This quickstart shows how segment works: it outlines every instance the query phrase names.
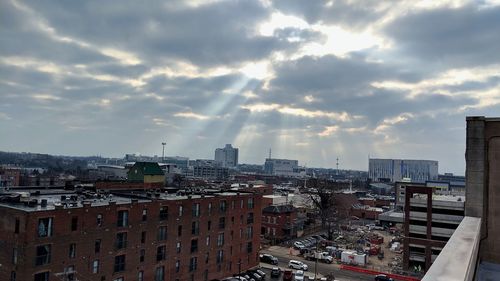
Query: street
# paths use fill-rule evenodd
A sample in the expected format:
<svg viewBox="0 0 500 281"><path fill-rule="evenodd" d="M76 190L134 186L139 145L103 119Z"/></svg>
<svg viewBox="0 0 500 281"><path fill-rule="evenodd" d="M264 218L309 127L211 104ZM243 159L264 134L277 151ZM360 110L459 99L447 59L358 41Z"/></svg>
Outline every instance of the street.
<svg viewBox="0 0 500 281"><path fill-rule="evenodd" d="M318 261L317 266L317 273L323 275L323 276L333 272L336 279L340 281L373 281L375 276L360 273L343 270L340 270L338 265L334 264L326 264ZM274 250L271 248L266 250L262 250L261 253L265 253L270 254L278 258L279 262L279 267L283 269L287 269L289 260L293 259L301 261L308 265L308 270L306 273L306 275L314 277L315 270L315 266L316 262L312 261L306 261L301 257L289 255L288 253L285 253L281 250ZM271 268L273 265L261 263L261 266L264 267Z"/></svg>

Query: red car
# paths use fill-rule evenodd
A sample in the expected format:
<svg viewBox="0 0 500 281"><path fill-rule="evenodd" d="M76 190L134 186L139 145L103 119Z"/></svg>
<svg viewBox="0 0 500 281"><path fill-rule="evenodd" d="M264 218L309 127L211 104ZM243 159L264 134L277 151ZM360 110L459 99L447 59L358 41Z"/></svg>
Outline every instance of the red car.
<svg viewBox="0 0 500 281"><path fill-rule="evenodd" d="M293 279L293 274L292 270L284 270L283 275L283 281L292 281Z"/></svg>

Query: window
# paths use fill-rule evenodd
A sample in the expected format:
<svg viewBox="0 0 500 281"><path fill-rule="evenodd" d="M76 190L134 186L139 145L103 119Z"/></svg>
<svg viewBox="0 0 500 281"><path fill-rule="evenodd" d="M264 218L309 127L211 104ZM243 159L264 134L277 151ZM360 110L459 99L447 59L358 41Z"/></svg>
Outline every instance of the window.
<svg viewBox="0 0 500 281"><path fill-rule="evenodd" d="M113 281L124 281L124 278L123 277L120 277L113 279ZM102 275L101 280L105 280L105 277L103 276Z"/></svg>
<svg viewBox="0 0 500 281"><path fill-rule="evenodd" d="M207 236L206 239L206 246L208 247L210 244L210 236Z"/></svg>
<svg viewBox="0 0 500 281"><path fill-rule="evenodd" d="M115 248L116 250L123 249L127 247L127 234L126 232L116 233L116 239Z"/></svg>
<svg viewBox="0 0 500 281"><path fill-rule="evenodd" d="M199 217L200 215L200 205L199 203L195 203L194 205L193 203L192 212L193 217Z"/></svg>
<svg viewBox="0 0 500 281"><path fill-rule="evenodd" d="M142 221L147 221L147 209L143 209L142 212Z"/></svg>
<svg viewBox="0 0 500 281"><path fill-rule="evenodd" d="M209 252L206 252L205 257L205 263L208 264L209 260Z"/></svg>
<svg viewBox="0 0 500 281"><path fill-rule="evenodd" d="M223 250L218 250L217 253L217 257L216 261L218 265L219 264L223 262Z"/></svg>
<svg viewBox="0 0 500 281"><path fill-rule="evenodd" d="M181 242L176 242L176 253L180 253L181 251Z"/></svg>
<svg viewBox="0 0 500 281"><path fill-rule="evenodd" d="M254 222L254 214L252 213L248 213L247 216L247 224L250 224Z"/></svg>
<svg viewBox="0 0 500 281"><path fill-rule="evenodd" d="M71 222L71 231L76 231L78 227L78 218L77 216L73 216Z"/></svg>
<svg viewBox="0 0 500 281"><path fill-rule="evenodd" d="M11 281L16 281L16 272L15 271L11 271L10 280Z"/></svg>
<svg viewBox="0 0 500 281"><path fill-rule="evenodd" d="M157 252L156 259L157 261L161 261L166 259L166 246L164 245L157 247Z"/></svg>
<svg viewBox="0 0 500 281"><path fill-rule="evenodd" d="M235 201L233 201L235 200L231 201L231 209L235 209Z"/></svg>
<svg viewBox="0 0 500 281"><path fill-rule="evenodd" d="M120 227L124 227L128 226L128 211L124 210L120 210L122 211L118 211L117 226Z"/></svg>
<svg viewBox="0 0 500 281"><path fill-rule="evenodd" d="M210 215L212 211L212 203L210 203L212 202L208 203L208 214Z"/></svg>
<svg viewBox="0 0 500 281"><path fill-rule="evenodd" d="M180 207L179 205L178 212L179 217L182 217L183 215L183 206L181 205Z"/></svg>
<svg viewBox="0 0 500 281"><path fill-rule="evenodd" d="M103 216L102 214L98 214L96 220L97 227L98 226L102 226L103 222Z"/></svg>
<svg viewBox="0 0 500 281"><path fill-rule="evenodd" d="M253 228L252 226L248 226L247 229L247 239L251 239L253 235Z"/></svg>
<svg viewBox="0 0 500 281"><path fill-rule="evenodd" d="M231 218L231 222L234 226L234 222L235 220L233 215Z"/></svg>
<svg viewBox="0 0 500 281"><path fill-rule="evenodd" d="M95 252L96 254L100 252L101 246L101 239L97 239L96 241L95 239Z"/></svg>
<svg viewBox="0 0 500 281"><path fill-rule="evenodd" d="M161 208L160 206L159 215L159 219L162 220L167 220L168 218L168 207L166 206L162 206Z"/></svg>
<svg viewBox="0 0 500 281"><path fill-rule="evenodd" d="M14 233L17 234L19 233L20 223L20 222L19 218L15 218L15 222Z"/></svg>
<svg viewBox="0 0 500 281"><path fill-rule="evenodd" d="M13 248L12 261L12 262L14 265L17 264L18 260L18 250L17 248Z"/></svg>
<svg viewBox="0 0 500 281"><path fill-rule="evenodd" d="M243 209L244 205L244 201L242 198L240 201L240 209Z"/></svg>
<svg viewBox="0 0 500 281"><path fill-rule="evenodd" d="M193 221L192 224L192 235L198 235L199 233L199 222L197 221Z"/></svg>
<svg viewBox="0 0 500 281"><path fill-rule="evenodd" d="M76 256L76 245L75 243L71 243L69 247L69 258L75 258Z"/></svg>
<svg viewBox="0 0 500 281"><path fill-rule="evenodd" d="M167 227L165 226L161 226L158 228L158 232L157 239L159 241L163 241L167 239Z"/></svg>
<svg viewBox="0 0 500 281"><path fill-rule="evenodd" d="M36 254L35 263L36 266L43 265L50 263L51 257L51 245L40 245L42 246L37 246L36 250Z"/></svg>
<svg viewBox="0 0 500 281"><path fill-rule="evenodd" d="M145 249L141 249L140 252L140 261L141 263L144 262L145 258Z"/></svg>
<svg viewBox="0 0 500 281"><path fill-rule="evenodd" d="M247 253L252 253L253 249L252 244L252 242L248 242L247 245Z"/></svg>
<svg viewBox="0 0 500 281"><path fill-rule="evenodd" d="M219 229L224 229L225 227L225 217L221 217L220 219L219 217Z"/></svg>
<svg viewBox="0 0 500 281"><path fill-rule="evenodd" d="M273 224L277 224L277 218L275 217L273 217Z"/></svg>
<svg viewBox="0 0 500 281"><path fill-rule="evenodd" d="M52 218L41 218L40 220L39 218L38 229L38 237L48 237L52 236Z"/></svg>
<svg viewBox="0 0 500 281"><path fill-rule="evenodd" d="M220 201L220 206L219 204L220 210L220 212L225 212L226 210L226 202L227 201L224 200Z"/></svg>
<svg viewBox="0 0 500 281"><path fill-rule="evenodd" d="M115 256L114 267L114 272L120 272L125 270L125 255L118 255L120 256Z"/></svg>
<svg viewBox="0 0 500 281"><path fill-rule="evenodd" d="M175 265L175 271L177 274L180 270L180 261L178 260L176 260Z"/></svg>
<svg viewBox="0 0 500 281"><path fill-rule="evenodd" d="M64 280L69 281L75 281L75 270L74 266L69 266L65 268L64 271L66 279Z"/></svg>
<svg viewBox="0 0 500 281"><path fill-rule="evenodd" d="M92 273L96 274L97 273L99 272L99 260L94 260L92 264Z"/></svg>
<svg viewBox="0 0 500 281"><path fill-rule="evenodd" d="M179 225L178 228L178 235L179 237L182 236L182 225Z"/></svg>
<svg viewBox="0 0 500 281"><path fill-rule="evenodd" d="M209 219L207 227L208 226L207 228L209 232L211 229L211 222Z"/></svg>
<svg viewBox="0 0 500 281"><path fill-rule="evenodd" d="M219 246L219 247L224 245L224 233L219 233L217 237L217 246Z"/></svg>
<svg viewBox="0 0 500 281"><path fill-rule="evenodd" d="M143 231L141 233L141 242L143 245L146 241L146 233L147 232Z"/></svg>
<svg viewBox="0 0 500 281"><path fill-rule="evenodd" d="M44 272L38 273L34 275L34 279L32 280L37 281L49 281L49 272L48 271Z"/></svg>
<svg viewBox="0 0 500 281"><path fill-rule="evenodd" d="M196 270L197 268L197 257L191 257L190 262L189 271L191 272Z"/></svg>
<svg viewBox="0 0 500 281"><path fill-rule="evenodd" d="M195 239L191 240L191 253L197 252L198 250L198 239Z"/></svg>
<svg viewBox="0 0 500 281"><path fill-rule="evenodd" d="M253 209L254 207L254 198L249 198L247 202L247 208L249 209Z"/></svg>
<svg viewBox="0 0 500 281"><path fill-rule="evenodd" d="M144 271L139 271L138 274L138 281L144 281Z"/></svg>
<svg viewBox="0 0 500 281"><path fill-rule="evenodd" d="M164 266L159 266L161 267L157 267L155 273L155 281L164 281Z"/></svg>

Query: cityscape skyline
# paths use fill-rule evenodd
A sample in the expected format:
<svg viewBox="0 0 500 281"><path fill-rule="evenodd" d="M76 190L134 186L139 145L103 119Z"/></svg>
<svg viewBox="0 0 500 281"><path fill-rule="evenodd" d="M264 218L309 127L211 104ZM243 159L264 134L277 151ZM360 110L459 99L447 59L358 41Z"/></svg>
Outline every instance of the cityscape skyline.
<svg viewBox="0 0 500 281"><path fill-rule="evenodd" d="M497 1L376 1L367 5L364 1L306 2L264 1L171 1L167 4L126 2L118 10L114 3L101 1L67 4L32 1L1 1L0 6L0 74L0 127L2 131L0 151L31 151L50 154L119 156L131 152L149 155L161 155L161 143L166 140L165 155L179 154L195 158L211 158L213 148L225 143L246 148L239 153L240 162L261 163L271 146L275 157L297 159L308 166L335 167L337 157L341 158L341 166L365 171L368 157L438 160L446 172L464 174L465 116L494 115L500 110L500 63L497 53L500 8Z"/></svg>

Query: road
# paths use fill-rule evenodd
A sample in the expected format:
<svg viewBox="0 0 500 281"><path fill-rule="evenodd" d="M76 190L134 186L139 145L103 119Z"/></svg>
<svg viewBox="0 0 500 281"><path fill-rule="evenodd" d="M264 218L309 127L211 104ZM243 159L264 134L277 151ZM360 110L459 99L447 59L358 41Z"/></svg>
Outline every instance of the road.
<svg viewBox="0 0 500 281"><path fill-rule="evenodd" d="M331 264L326 264L318 261L317 266L317 271L319 274L326 275L332 272L334 273L335 278L341 281L374 281L374 276L366 274L344 270L340 270L338 266ZM292 256L286 253L283 253L279 251L266 250L262 250L261 253L267 253L272 255L278 258L279 262L279 266L282 268L288 268L288 264L289 260L293 259L301 261L308 265L308 275L314 276L316 262L312 261L306 261L300 257ZM266 265L267 267L271 267L271 265Z"/></svg>

